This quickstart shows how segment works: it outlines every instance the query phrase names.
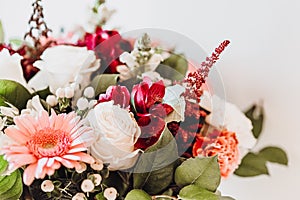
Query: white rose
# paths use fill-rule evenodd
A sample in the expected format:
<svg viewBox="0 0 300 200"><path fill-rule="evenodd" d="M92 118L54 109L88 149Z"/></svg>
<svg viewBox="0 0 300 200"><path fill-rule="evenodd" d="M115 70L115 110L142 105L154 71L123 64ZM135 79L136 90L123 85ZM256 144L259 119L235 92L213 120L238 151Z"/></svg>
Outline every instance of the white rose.
<svg viewBox="0 0 300 200"><path fill-rule="evenodd" d="M87 117L89 122L91 126L95 131L97 139L91 147L91 152L92 156L103 161L105 163L109 163L109 170L122 170L127 169L133 167L137 160L140 150L134 150L134 145L141 133L140 127L137 124L135 120L127 110L123 109L116 105L113 105L113 101L98 104L95 108L90 111Z"/></svg>
<svg viewBox="0 0 300 200"><path fill-rule="evenodd" d="M96 59L95 55L93 51L88 50L84 47L78 47L62 45L58 45L47 49L42 53L41 60L35 62L33 65L41 70L29 81L29 85L36 90L40 90L45 88L49 86L52 93L55 93L58 88L62 88L66 87L72 83L77 82L84 88L88 84L91 73L97 70L100 66L100 61Z"/></svg>
<svg viewBox="0 0 300 200"><path fill-rule="evenodd" d="M7 49L3 49L0 53L0 79L6 79L15 81L25 86L26 86L26 82L24 76L23 78L23 73L21 63L22 57L18 54L16 53L12 55L11 56L9 52Z"/></svg>
<svg viewBox="0 0 300 200"><path fill-rule="evenodd" d="M200 105L204 108L211 112L206 118L206 122L220 129L225 129L232 132L235 132L239 143L239 147L241 155L241 158L247 153L249 149L253 148L256 142L256 140L253 135L252 132L253 127L251 122L238 108L238 107L230 103L226 102L217 96L216 95L210 96L206 90L201 98Z"/></svg>

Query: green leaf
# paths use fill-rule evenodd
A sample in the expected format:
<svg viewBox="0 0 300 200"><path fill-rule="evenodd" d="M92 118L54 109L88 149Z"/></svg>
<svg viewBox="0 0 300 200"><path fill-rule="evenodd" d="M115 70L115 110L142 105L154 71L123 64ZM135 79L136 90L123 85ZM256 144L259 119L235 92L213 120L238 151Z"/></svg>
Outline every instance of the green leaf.
<svg viewBox="0 0 300 200"><path fill-rule="evenodd" d="M97 96L102 93L105 93L108 87L111 86L116 85L118 81L119 75L117 74L103 74L96 76L93 80L91 84L91 85L95 90L95 92L96 96Z"/></svg>
<svg viewBox="0 0 300 200"><path fill-rule="evenodd" d="M181 80L185 77L188 67L188 63L186 58L181 54L172 54L172 55L159 65L156 69L156 71L163 77L172 80Z"/></svg>
<svg viewBox="0 0 300 200"><path fill-rule="evenodd" d="M192 184L194 184L202 188L206 189L210 191L215 192L220 183L220 178L221 180L219 165L217 160L217 156L214 157L202 158L195 157L197 158L191 158L182 163L176 170L175 175L175 181L178 186L183 187Z"/></svg>
<svg viewBox="0 0 300 200"><path fill-rule="evenodd" d="M112 171L110 172L109 173L109 177L105 179L104 179L102 183L108 187L112 187L116 188L120 196L123 196L126 192L128 188L130 183L129 182L129 177L130 179L129 173L118 171Z"/></svg>
<svg viewBox="0 0 300 200"><path fill-rule="evenodd" d="M254 136L256 139L259 138L260 135L262 131L264 118L264 112L262 107L261 106L253 105L250 109L245 112L245 115L251 120L253 127L252 131Z"/></svg>
<svg viewBox="0 0 300 200"><path fill-rule="evenodd" d="M215 194L196 185L189 185L180 190L179 194L179 198L182 200L219 200L219 197Z"/></svg>
<svg viewBox="0 0 300 200"><path fill-rule="evenodd" d="M95 200L107 200L104 196L104 192L100 192L102 193L99 193L95 196Z"/></svg>
<svg viewBox="0 0 300 200"><path fill-rule="evenodd" d="M143 189L150 194L157 194L161 192L167 188L173 180L173 176L178 157L178 154L176 142L173 136L170 132L166 126L157 143L148 148L140 157L134 169L133 180L133 185L135 189Z"/></svg>
<svg viewBox="0 0 300 200"><path fill-rule="evenodd" d="M0 106L7 106L6 102L10 103L16 107L20 110L24 109L26 106L28 100L32 97L28 90L25 87L18 83L14 81L8 80L0 80Z"/></svg>
<svg viewBox="0 0 300 200"><path fill-rule="evenodd" d="M288 159L287 155L284 150L280 149L282 148L274 147L266 147L259 152L259 156L263 157L265 159L270 162L276 163L284 165L288 165Z"/></svg>
<svg viewBox="0 0 300 200"><path fill-rule="evenodd" d="M35 92L32 96L38 95L41 99L46 100L47 96L51 95L52 93L50 91L49 87L45 88L47 89L40 90Z"/></svg>
<svg viewBox="0 0 300 200"><path fill-rule="evenodd" d="M5 172L8 166L8 162L5 160L3 155L0 155L0 175Z"/></svg>
<svg viewBox="0 0 300 200"><path fill-rule="evenodd" d="M269 173L266 164L266 159L265 159L261 156L250 152L243 158L241 163L239 166L239 168L233 173L235 174L242 177L251 177L266 174L264 175L268 175Z"/></svg>
<svg viewBox="0 0 300 200"><path fill-rule="evenodd" d="M151 196L148 195L145 191L137 189L133 189L135 190L131 190L127 195L125 198L125 200L151 200Z"/></svg>
<svg viewBox="0 0 300 200"><path fill-rule="evenodd" d="M5 191L6 192L0 194L0 199L2 200L19 199L22 194L23 190L23 186L21 174L19 170L17 170L7 177L12 177L10 182L6 185L9 189ZM0 190L1 193L4 189L2 191L2 187ZM14 177L14 173L17 175ZM11 184L11 182L13 183L12 187Z"/></svg>
<svg viewBox="0 0 300 200"><path fill-rule="evenodd" d="M0 198L2 194L4 194L10 190L14 185L18 177L18 173L20 173L19 170L17 170L15 171L9 175L5 176L1 176L3 177L0 182ZM0 199L2 199L1 197Z"/></svg>
<svg viewBox="0 0 300 200"><path fill-rule="evenodd" d="M0 44L3 43L4 43L5 34L4 33L2 22L0 20Z"/></svg>

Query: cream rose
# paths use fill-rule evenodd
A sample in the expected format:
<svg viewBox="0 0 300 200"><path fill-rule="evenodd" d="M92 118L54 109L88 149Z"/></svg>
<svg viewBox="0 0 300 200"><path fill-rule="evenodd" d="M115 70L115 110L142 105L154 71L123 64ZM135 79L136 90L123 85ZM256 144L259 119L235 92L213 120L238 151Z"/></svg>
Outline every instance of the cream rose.
<svg viewBox="0 0 300 200"><path fill-rule="evenodd" d="M113 101L98 104L95 108L90 111L87 117L91 127L93 128L96 134L96 140L91 147L91 155L98 159L102 160L105 163L109 163L109 170L124 170L133 167L137 160L140 150L134 150L134 145L141 133L140 127L137 124L135 120L127 110L123 109L116 105L113 105Z"/></svg>
<svg viewBox="0 0 300 200"><path fill-rule="evenodd" d="M29 81L29 85L36 90L40 90L45 88L49 86L52 93L55 93L58 88L66 87L70 84L75 82L79 84L84 88L88 84L91 73L97 70L100 66L100 61L96 59L94 52L86 49L85 47L78 47L62 45L58 45L47 49L42 53L41 60L35 62L33 65L41 70Z"/></svg>
<svg viewBox="0 0 300 200"><path fill-rule="evenodd" d="M3 49L0 53L0 79L6 79L15 81L25 86L26 86L26 82L23 76L23 73L21 63L20 64L22 57L18 54L16 53L12 55L11 56L9 52L7 49Z"/></svg>

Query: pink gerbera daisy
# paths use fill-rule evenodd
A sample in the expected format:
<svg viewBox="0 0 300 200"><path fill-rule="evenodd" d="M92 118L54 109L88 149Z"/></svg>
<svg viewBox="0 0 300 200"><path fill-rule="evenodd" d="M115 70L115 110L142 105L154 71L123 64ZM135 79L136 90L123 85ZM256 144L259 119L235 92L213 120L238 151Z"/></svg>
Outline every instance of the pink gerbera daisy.
<svg viewBox="0 0 300 200"><path fill-rule="evenodd" d="M94 159L85 152L93 140L93 132L91 128L86 126L74 112L67 114L61 114L57 115L53 111L50 117L46 111L41 111L37 117L26 114L14 118L15 126L8 127L5 131L6 135L16 142L12 145L3 147L1 153L5 155L4 158L10 163L10 168L16 169L23 166L27 166L23 175L23 180L26 185L30 185L34 180L34 178L43 178L47 175L53 175L55 171L61 167L61 163L64 167L70 168L79 167L79 161L94 164Z"/></svg>

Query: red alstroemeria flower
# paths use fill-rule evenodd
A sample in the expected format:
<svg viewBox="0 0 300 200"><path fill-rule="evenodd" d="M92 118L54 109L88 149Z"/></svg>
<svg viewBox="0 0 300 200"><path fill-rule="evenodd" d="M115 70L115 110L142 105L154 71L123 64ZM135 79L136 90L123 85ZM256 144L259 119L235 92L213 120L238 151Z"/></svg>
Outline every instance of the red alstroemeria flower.
<svg viewBox="0 0 300 200"><path fill-rule="evenodd" d="M97 27L94 33L86 33L83 39L79 41L78 40L77 46L85 46L90 50L94 50L96 54L97 58L101 58L101 67L102 71L100 72L111 73L117 73L116 66L123 64L119 61L118 57L125 51L131 51L132 47L130 43L122 38L118 32L114 30L104 30L100 27Z"/></svg>
<svg viewBox="0 0 300 200"><path fill-rule="evenodd" d="M119 105L123 108L129 108L130 98L130 94L128 90L125 86L111 86L106 90L106 94L100 94L98 102L100 103L103 102L107 102L113 100L115 105Z"/></svg>
<svg viewBox="0 0 300 200"><path fill-rule="evenodd" d="M165 121L162 119L174 110L171 106L162 103L165 92L165 87L162 80L154 83L152 83L150 79L146 77L140 84L134 86L131 95L131 101L133 109L135 112L137 117L137 121L142 130L142 134L136 145L137 148L145 149L155 143L158 139L165 126Z"/></svg>

